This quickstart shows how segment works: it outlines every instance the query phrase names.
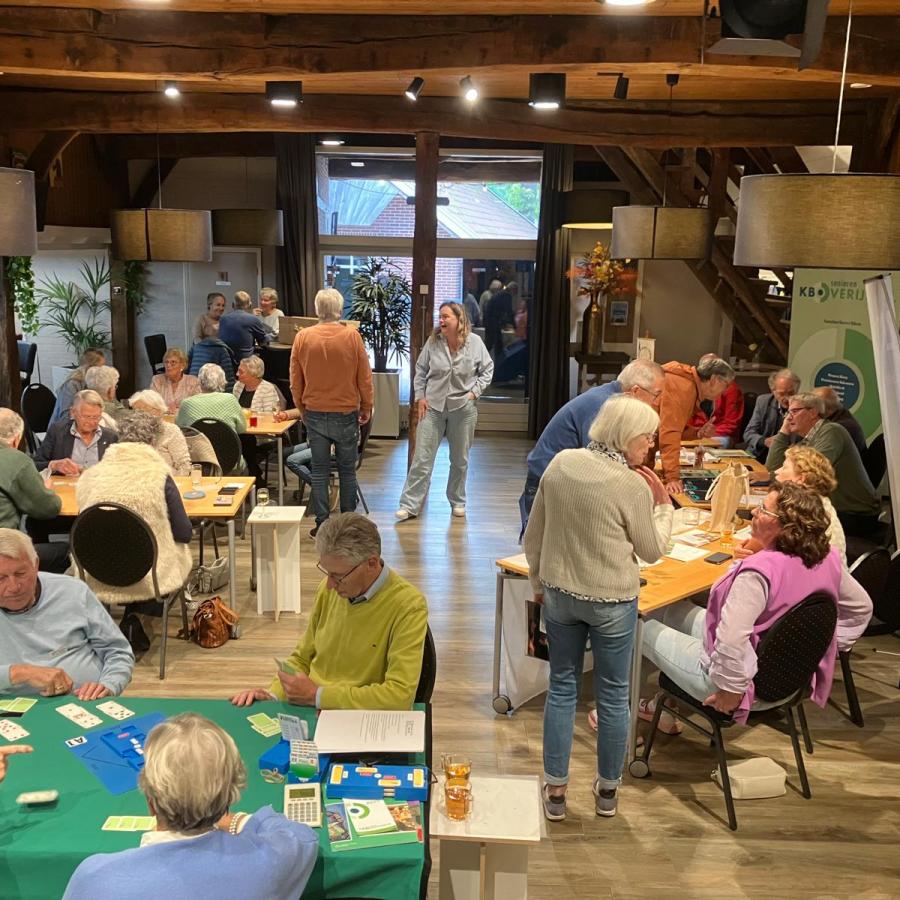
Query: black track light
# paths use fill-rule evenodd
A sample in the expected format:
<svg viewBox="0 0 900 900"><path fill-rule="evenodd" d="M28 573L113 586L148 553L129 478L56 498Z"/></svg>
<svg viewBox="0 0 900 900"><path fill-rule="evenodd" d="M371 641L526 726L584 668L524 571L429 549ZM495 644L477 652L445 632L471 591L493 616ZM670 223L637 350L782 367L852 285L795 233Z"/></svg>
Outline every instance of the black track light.
<svg viewBox="0 0 900 900"><path fill-rule="evenodd" d="M302 81L268 81L266 85L266 96L272 106L286 108L295 108L302 100Z"/></svg>
<svg viewBox="0 0 900 900"><path fill-rule="evenodd" d="M420 77L415 77L410 83L404 93L405 97L412 101L416 101L424 86L424 79Z"/></svg>
<svg viewBox="0 0 900 900"><path fill-rule="evenodd" d="M529 81L529 104L532 108L547 110L558 109L565 104L566 90L566 75L562 73L531 73Z"/></svg>
<svg viewBox="0 0 900 900"><path fill-rule="evenodd" d="M614 91L614 98L618 100L626 100L627 98L629 86L629 78L623 74L620 74L617 79Z"/></svg>

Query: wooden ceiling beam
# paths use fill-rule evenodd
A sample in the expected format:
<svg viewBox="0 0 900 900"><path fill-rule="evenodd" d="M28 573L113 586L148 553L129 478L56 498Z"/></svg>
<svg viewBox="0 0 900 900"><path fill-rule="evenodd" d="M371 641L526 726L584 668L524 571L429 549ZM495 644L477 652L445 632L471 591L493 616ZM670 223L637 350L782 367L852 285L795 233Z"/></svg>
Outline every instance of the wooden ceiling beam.
<svg viewBox="0 0 900 900"><path fill-rule="evenodd" d="M658 71L700 69L702 46L718 39L721 19L707 20L705 33L701 16L635 17L561 16L414 16L268 15L133 10L110 12L42 8L6 7L0 23L0 59L6 72L72 76L223 81L236 77L244 81L345 73L398 72L398 92L404 74L444 70L464 73L489 68L556 67L589 63L606 70L613 66L642 65ZM828 21L819 57L811 67L798 73L791 58L706 56L702 70L711 74L835 81L840 75L844 43L844 23L833 16ZM865 17L855 20L848 70L850 78L900 86L896 60L900 54L900 17Z"/></svg>
<svg viewBox="0 0 900 900"><path fill-rule="evenodd" d="M463 110L458 101L447 98L421 98L414 107L401 97L367 97L364 103L356 95L319 95L308 97L298 111L274 110L261 95L205 93L184 96L175 105L160 94L0 90L0 106L4 111L3 125L10 131L47 131L76 130L89 133L228 132L271 132L406 133L422 129L457 137L550 143L632 146L659 148L676 147L790 146L827 144L833 135L834 104L826 102L753 102L675 103L670 116L667 103L649 102L595 104L587 108L566 108L549 115L538 114L523 102L489 100ZM866 101L845 103L842 138L851 144L864 139L867 116Z"/></svg>
<svg viewBox="0 0 900 900"><path fill-rule="evenodd" d="M157 136L134 134L111 135L109 139L111 152L119 159L156 159L157 155L176 159L198 157L275 157L275 150L273 134L258 133L190 134L161 134Z"/></svg>

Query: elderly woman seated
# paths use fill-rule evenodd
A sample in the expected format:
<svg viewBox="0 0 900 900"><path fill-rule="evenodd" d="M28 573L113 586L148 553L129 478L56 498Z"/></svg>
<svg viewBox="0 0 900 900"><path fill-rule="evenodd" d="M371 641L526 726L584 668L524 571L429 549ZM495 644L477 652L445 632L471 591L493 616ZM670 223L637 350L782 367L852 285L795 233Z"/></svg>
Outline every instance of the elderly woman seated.
<svg viewBox="0 0 900 900"><path fill-rule="evenodd" d="M240 435L246 430L246 420L241 408L233 394L225 393L227 384L225 373L219 365L208 363L199 370L198 377L201 393L185 399L179 408L176 418L176 424L182 427L189 426L202 418L212 418L223 422L233 428Z"/></svg>
<svg viewBox="0 0 900 900"><path fill-rule="evenodd" d="M107 502L118 503L139 515L154 534L157 546L156 574L160 596L164 596L183 587L192 566L192 555L188 545L192 535L192 526L168 467L151 444L159 432L159 420L148 413L134 412L120 422L119 442L109 449L100 463L83 473L76 486L76 498L79 511L96 504ZM133 585L115 586L99 583L85 572L85 580L105 604L126 604L155 598L151 572ZM144 645L147 637L142 637L137 622L129 621L134 645Z"/></svg>
<svg viewBox="0 0 900 900"><path fill-rule="evenodd" d="M745 722L754 702L754 679L757 669L756 647L772 625L812 593L825 592L834 598L838 611L837 630L812 682L812 700L823 707L829 697L837 651L850 648L864 630L872 615L872 603L865 591L842 566L839 552L830 546L827 534L829 522L819 495L796 483L785 483L768 492L763 505L754 510L750 533L761 550L737 562L712 586L706 610L684 602L667 607L660 620L648 618L643 629L643 654L689 695L724 714L733 714L736 722Z"/></svg>
<svg viewBox="0 0 900 900"><path fill-rule="evenodd" d="M167 406L162 396L154 390L144 390L134 393L129 401L132 410L147 413L159 420L160 430L152 442L152 445L168 465L172 474L176 476L190 476L192 462L185 436L179 427L163 418L167 413Z"/></svg>
<svg viewBox="0 0 900 900"><path fill-rule="evenodd" d="M218 321L204 314L198 321L197 330L197 339L190 351L188 369L189 374L199 376L199 371L205 364L214 363L220 366L224 371L229 391L233 387L235 380L235 372L233 356L227 345L219 339Z"/></svg>
<svg viewBox="0 0 900 900"><path fill-rule="evenodd" d="M114 431L118 429L118 422L122 415L127 412L127 407L116 398L116 391L120 378L118 370L111 366L99 365L88 369L85 374L85 379L86 388L97 392L104 401L104 410L101 420L101 425Z"/></svg>
<svg viewBox="0 0 900 900"><path fill-rule="evenodd" d="M175 414L182 401L187 397L199 393L200 389L197 378L192 375L185 374L188 367L188 357L181 348L175 347L168 349L163 358L165 372L154 376L151 380L150 389L158 393L163 399L169 413Z"/></svg>
<svg viewBox="0 0 900 900"><path fill-rule="evenodd" d="M237 382L233 388L233 392L241 407L259 413L272 413L286 409L284 398L278 388L273 384L264 380L265 367L261 358L255 355L251 355L240 362L237 373Z"/></svg>
<svg viewBox="0 0 900 900"><path fill-rule="evenodd" d="M293 822L266 806L252 814L228 811L237 802L246 783L246 770L233 739L221 727L195 713L183 713L161 723L151 730L144 747L145 764L137 781L152 815L156 816L156 829L143 835L140 847L110 854L98 854L83 861L72 876L63 900L95 900L99 897L156 898L240 898L244 900L297 900L302 894L316 862L319 838L309 826Z"/></svg>

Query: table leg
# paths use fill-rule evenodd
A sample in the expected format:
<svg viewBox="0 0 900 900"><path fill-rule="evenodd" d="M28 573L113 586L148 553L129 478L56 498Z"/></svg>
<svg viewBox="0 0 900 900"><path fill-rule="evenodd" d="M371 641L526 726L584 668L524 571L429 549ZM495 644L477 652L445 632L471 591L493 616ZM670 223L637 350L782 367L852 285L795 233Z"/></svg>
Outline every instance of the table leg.
<svg viewBox="0 0 900 900"><path fill-rule="evenodd" d="M479 862L479 900L485 900L486 894L487 870L487 849L486 844L482 842L480 845Z"/></svg>
<svg viewBox="0 0 900 900"><path fill-rule="evenodd" d="M278 475L278 488L279 506L284 506L284 478L283 455L283 445L282 436L277 436L277 453Z"/></svg>
<svg viewBox="0 0 900 900"><path fill-rule="evenodd" d="M502 696L500 692L503 607L503 585L506 577L502 572L498 572L496 578L495 601L494 646L493 653L493 681L492 704L495 711L501 714L508 712L511 707L508 697Z"/></svg>
<svg viewBox="0 0 900 900"><path fill-rule="evenodd" d="M233 516L227 520L229 554L229 605L231 609L236 609L236 555L235 524Z"/></svg>
<svg viewBox="0 0 900 900"><path fill-rule="evenodd" d="M274 621L279 622L280 608L279 557L280 555L278 543L278 525L272 528L272 536L274 552L273 557L274 592L273 597Z"/></svg>
<svg viewBox="0 0 900 900"><path fill-rule="evenodd" d="M251 555L250 588L252 592L257 590L256 555L256 533L252 524L250 531ZM255 486L251 489L249 496L251 511L255 508L256 502L256 489Z"/></svg>
<svg viewBox="0 0 900 900"><path fill-rule="evenodd" d="M642 659L642 641L643 621L639 614L636 622L630 681L630 714L629 731L626 758L629 764L636 758L637 729L639 720L638 713L640 698Z"/></svg>

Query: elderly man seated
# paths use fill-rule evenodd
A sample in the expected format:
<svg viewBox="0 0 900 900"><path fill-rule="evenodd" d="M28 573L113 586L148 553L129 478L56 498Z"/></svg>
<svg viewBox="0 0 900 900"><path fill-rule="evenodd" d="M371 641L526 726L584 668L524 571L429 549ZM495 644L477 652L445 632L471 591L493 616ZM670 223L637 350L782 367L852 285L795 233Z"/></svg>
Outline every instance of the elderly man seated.
<svg viewBox="0 0 900 900"><path fill-rule="evenodd" d="M11 409L0 408L0 528L18 529L23 515L27 515L32 520L45 522L58 516L61 506L61 501L58 495L47 488L30 458L19 450L25 426L21 417ZM68 565L68 543L49 543L45 541L34 545L40 559L40 570L63 573Z"/></svg>
<svg viewBox="0 0 900 900"><path fill-rule="evenodd" d="M309 826L291 821L268 805L251 814L230 810L239 800L247 781L245 767L235 742L220 726L194 713L182 713L153 727L144 746L145 763L138 782L151 814L156 817L156 829L142 835L140 847L92 856L80 863L69 883L63 900L95 900L99 898L184 898L201 896L247 900L294 900L301 896L314 867L319 847L319 837Z"/></svg>
<svg viewBox="0 0 900 900"><path fill-rule="evenodd" d="M35 456L35 463L39 470L47 470L50 474L74 475L99 462L109 445L118 441L115 432L103 426L101 422L104 411L104 400L95 390L84 390L76 393L70 412L72 418L63 420L51 426Z"/></svg>
<svg viewBox="0 0 900 900"><path fill-rule="evenodd" d="M37 555L27 535L11 529L0 528L0 693L63 695L72 692L81 700L87 701L120 694L131 680L134 658L127 641L91 590L83 582L64 575L39 573Z"/></svg>
<svg viewBox="0 0 900 900"><path fill-rule="evenodd" d="M327 577L320 583L306 633L287 662L292 674L279 671L268 689L248 689L232 697L232 704L249 707L255 700L287 699L290 703L321 708L411 709L421 672L423 649L427 628L427 604L421 592L385 565L381 557L381 540L375 523L360 515L349 511L329 518L317 532L318 569Z"/></svg>

